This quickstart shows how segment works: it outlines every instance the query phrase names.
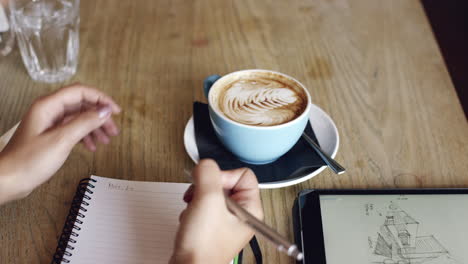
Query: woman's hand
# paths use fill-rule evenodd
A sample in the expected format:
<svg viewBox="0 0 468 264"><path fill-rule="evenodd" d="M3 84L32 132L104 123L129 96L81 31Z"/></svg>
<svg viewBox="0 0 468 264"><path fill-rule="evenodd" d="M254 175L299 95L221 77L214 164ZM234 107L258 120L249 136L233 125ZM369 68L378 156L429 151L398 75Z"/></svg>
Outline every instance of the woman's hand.
<svg viewBox="0 0 468 264"><path fill-rule="evenodd" d="M46 181L62 166L74 146L81 141L91 152L96 150L96 142L109 143L109 137L117 135L119 131L111 118L112 114L120 113L121 109L111 98L99 91L82 85L76 84L59 90L49 95L36 100L22 120L17 130L5 148L0 154L0 204L26 196L37 187Z"/></svg>
<svg viewBox="0 0 468 264"><path fill-rule="evenodd" d="M235 216L228 211L225 200L225 192L235 201L259 219L263 219L263 214L256 175L249 169L245 168L228 171L221 171L216 163L211 160L203 160L194 168L193 175L194 184L186 191L184 199L188 204L187 208L180 214L180 226L177 234L174 251L170 264L177 264L181 263L188 264L209 263L226 264L238 254L250 240L254 233L251 228L244 224Z"/></svg>

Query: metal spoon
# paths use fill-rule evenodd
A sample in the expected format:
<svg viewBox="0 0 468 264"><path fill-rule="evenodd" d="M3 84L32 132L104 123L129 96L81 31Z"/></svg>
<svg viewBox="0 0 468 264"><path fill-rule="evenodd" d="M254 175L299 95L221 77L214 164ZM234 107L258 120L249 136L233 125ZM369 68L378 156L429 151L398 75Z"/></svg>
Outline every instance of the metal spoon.
<svg viewBox="0 0 468 264"><path fill-rule="evenodd" d="M337 174L341 174L345 172L345 168L343 167L336 161L328 155L321 149L319 145L318 145L305 133L303 133L302 136L312 147L319 155L332 170Z"/></svg>

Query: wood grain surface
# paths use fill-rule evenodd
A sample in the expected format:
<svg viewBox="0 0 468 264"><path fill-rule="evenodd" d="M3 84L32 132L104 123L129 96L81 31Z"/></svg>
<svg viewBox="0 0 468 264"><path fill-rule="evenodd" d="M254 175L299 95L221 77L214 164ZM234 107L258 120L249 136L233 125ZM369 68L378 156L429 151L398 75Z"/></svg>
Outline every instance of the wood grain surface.
<svg viewBox="0 0 468 264"><path fill-rule="evenodd" d="M0 263L49 263L53 254L78 181L91 174L133 180L185 182L184 170L194 167L183 147L183 129L192 112L192 101L203 101L202 80L210 74L225 74L239 69L262 68L280 71L295 77L306 85L311 93L313 102L325 110L335 120L342 138L337 158L347 169L347 174L337 176L327 170L307 182L291 187L261 191L267 223L292 239L291 209L297 192L305 188L347 188L468 187L468 125L420 2L416 0L348 0L319 1L307 0L280 1L270 0L185 1L179 0L135 0L103 1L81 1L80 57L78 73L67 83L79 81L97 87L114 97L122 105L124 112L116 118L123 132L108 146L100 149L94 154L77 147L61 170L49 181L23 200L10 203L0 208ZM5 58L0 58L0 131L5 132L19 120L34 98L51 92L64 84L50 85L35 83L28 77L17 50ZM276 252L272 246L261 240L265 263L294 263L290 259ZM253 263L252 254L247 250L245 263Z"/></svg>

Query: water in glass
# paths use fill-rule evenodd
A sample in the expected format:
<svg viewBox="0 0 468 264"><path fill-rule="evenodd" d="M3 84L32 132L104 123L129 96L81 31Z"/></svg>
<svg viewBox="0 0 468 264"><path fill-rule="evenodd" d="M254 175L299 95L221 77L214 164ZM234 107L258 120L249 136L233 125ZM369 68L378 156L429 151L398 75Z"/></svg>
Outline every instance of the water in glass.
<svg viewBox="0 0 468 264"><path fill-rule="evenodd" d="M76 71L78 61L79 41L79 0L31 0L22 5L11 8L13 28L14 28L23 61L29 74L34 80L51 83L64 81L74 75Z"/></svg>

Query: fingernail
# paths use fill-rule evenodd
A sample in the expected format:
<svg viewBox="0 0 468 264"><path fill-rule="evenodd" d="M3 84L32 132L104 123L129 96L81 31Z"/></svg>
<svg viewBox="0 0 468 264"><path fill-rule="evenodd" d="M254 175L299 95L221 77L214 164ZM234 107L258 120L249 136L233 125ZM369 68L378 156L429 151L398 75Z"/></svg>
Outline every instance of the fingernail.
<svg viewBox="0 0 468 264"><path fill-rule="evenodd" d="M112 136L115 136L119 134L119 129L117 128L113 128L110 132Z"/></svg>
<svg viewBox="0 0 468 264"><path fill-rule="evenodd" d="M183 201L186 203L190 203L193 198L193 194L186 194L185 196L184 194Z"/></svg>
<svg viewBox="0 0 468 264"><path fill-rule="evenodd" d="M111 114L112 110L111 107L107 106L102 106L104 107L101 107L98 111L99 118L103 118L107 117Z"/></svg>
<svg viewBox="0 0 468 264"><path fill-rule="evenodd" d="M194 185L190 185L190 186L184 194L183 199L186 203L188 203L193 199Z"/></svg>

